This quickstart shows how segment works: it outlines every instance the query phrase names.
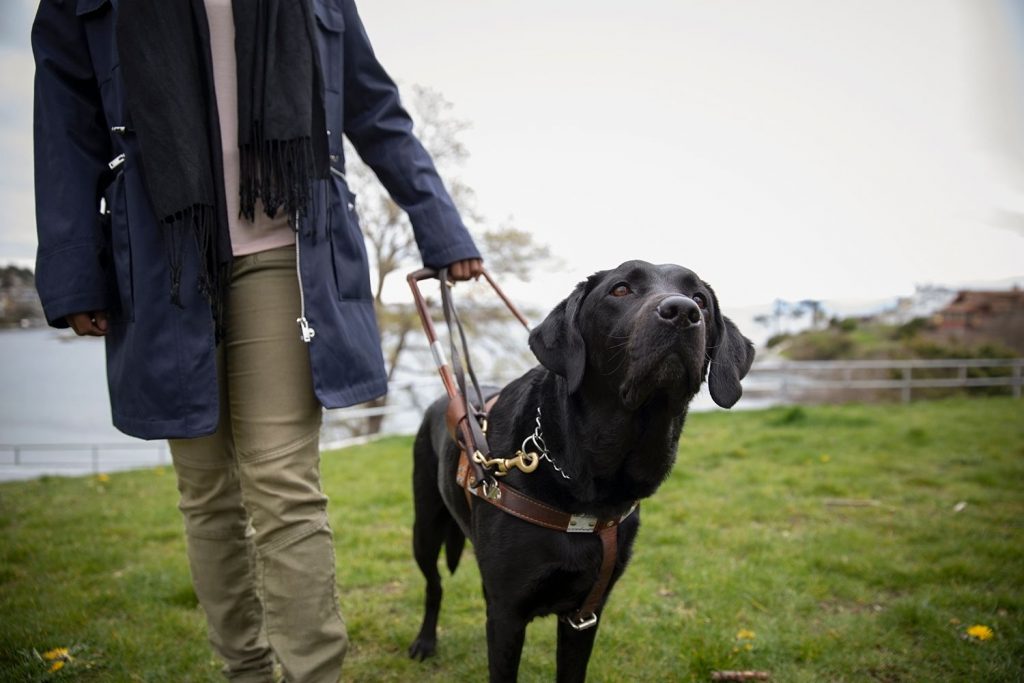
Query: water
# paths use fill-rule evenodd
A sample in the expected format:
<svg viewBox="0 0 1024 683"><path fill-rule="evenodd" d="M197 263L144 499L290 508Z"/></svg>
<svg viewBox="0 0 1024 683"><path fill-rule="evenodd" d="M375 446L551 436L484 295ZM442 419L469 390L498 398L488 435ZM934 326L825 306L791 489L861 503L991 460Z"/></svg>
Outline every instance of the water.
<svg viewBox="0 0 1024 683"><path fill-rule="evenodd" d="M104 343L100 338L82 338L48 329L0 331L0 443L0 481L36 477L44 474L77 475L166 464L169 460L165 442L144 442L122 434L112 426L105 374ZM430 355L426 347L410 349L410 362L421 356L421 367L404 380L412 385L394 389L390 400L396 412L385 419L383 430L393 433L414 433L424 407L443 394L442 384L430 367ZM335 447L345 442L346 432L337 426L345 411L326 411L322 443ZM691 405L691 412L717 409L704 387ZM736 408L753 408L765 405L766 401L743 399ZM94 452L95 443L102 446Z"/></svg>
<svg viewBox="0 0 1024 683"><path fill-rule="evenodd" d="M45 474L84 474L95 470L91 448L82 449L81 445L112 444L113 448L104 453L104 470L156 464L161 451L154 446L119 433L112 425L105 375L104 343L98 338L75 338L51 329L0 331L0 445L0 480L28 478ZM10 446L37 446L19 451L17 458L24 464L14 466L15 452ZM38 445L65 447L39 449Z"/></svg>

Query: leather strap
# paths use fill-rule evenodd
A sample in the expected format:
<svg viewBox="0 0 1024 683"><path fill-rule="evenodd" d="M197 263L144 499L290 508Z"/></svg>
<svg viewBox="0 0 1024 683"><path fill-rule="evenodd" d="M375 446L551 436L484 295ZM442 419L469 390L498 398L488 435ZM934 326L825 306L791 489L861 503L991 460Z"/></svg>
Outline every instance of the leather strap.
<svg viewBox="0 0 1024 683"><path fill-rule="evenodd" d="M597 624L597 610L606 591L616 563L617 551L617 524L603 528L598 532L602 543L602 562L597 579L590 592L585 599L583 604L576 613L566 618L567 623L576 630L583 630Z"/></svg>
<svg viewBox="0 0 1024 683"><path fill-rule="evenodd" d="M494 483L479 487L472 487L468 479L471 463L465 450L460 453L456 481L474 497L487 502L514 516L542 527L570 533L598 533L602 530L615 527L630 516L636 507L635 503L625 514L617 517L601 518L590 515L569 513L550 506L527 495L499 480Z"/></svg>
<svg viewBox="0 0 1024 683"><path fill-rule="evenodd" d="M636 508L635 504L629 511L617 518L599 518L587 515L575 515L559 510L526 495L498 480L492 485L484 481L482 486L473 487L469 485L470 462L466 450L461 450L456 479L465 492L467 503L471 509L473 498L481 499L518 518L549 529L572 533L597 533L602 543L602 562L595 583L579 609L564 619L575 630L585 630L597 624L597 610L607 590L617 560L617 529L620 523L629 517Z"/></svg>
<svg viewBox="0 0 1024 683"><path fill-rule="evenodd" d="M455 306L447 276L447 269L443 267L440 271L442 309L449 332L452 366L458 386L458 394L450 397L448 410L451 416L445 416L456 424L463 436L462 448L474 453L478 452L488 459L490 455L490 449L480 424L484 409L482 392L471 364L467 339ZM482 465L471 458L469 463L473 473L472 487L479 487L489 475ZM466 372L469 376L476 398L476 407L467 391ZM459 348L456 342L456 330L462 346L463 354L459 354ZM454 438L456 432L450 429Z"/></svg>

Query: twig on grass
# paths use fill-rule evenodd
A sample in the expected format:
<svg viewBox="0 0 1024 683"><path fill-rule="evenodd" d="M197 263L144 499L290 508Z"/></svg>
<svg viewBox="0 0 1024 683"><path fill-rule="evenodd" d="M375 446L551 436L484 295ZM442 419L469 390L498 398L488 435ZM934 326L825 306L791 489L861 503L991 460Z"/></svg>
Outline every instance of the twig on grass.
<svg viewBox="0 0 1024 683"><path fill-rule="evenodd" d="M828 498L827 498L823 500L823 504L828 507L881 507L882 503L878 500L870 499Z"/></svg>

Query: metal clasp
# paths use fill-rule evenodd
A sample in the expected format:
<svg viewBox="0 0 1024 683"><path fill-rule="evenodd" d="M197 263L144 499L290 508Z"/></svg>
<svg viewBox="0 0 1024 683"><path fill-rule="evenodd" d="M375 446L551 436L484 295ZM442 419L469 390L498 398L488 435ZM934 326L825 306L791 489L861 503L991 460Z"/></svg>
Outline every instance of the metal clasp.
<svg viewBox="0 0 1024 683"><path fill-rule="evenodd" d="M496 476L505 476L514 467L528 474L536 470L539 463L539 456L535 453L525 453L519 450L514 458L501 458L487 459L481 452L477 451L473 453L473 461L488 469L496 466L499 470L493 474Z"/></svg>
<svg viewBox="0 0 1024 683"><path fill-rule="evenodd" d="M598 621L598 616L593 611L587 616L579 615L567 617L566 621L574 630L581 631L594 627Z"/></svg>
<svg viewBox="0 0 1024 683"><path fill-rule="evenodd" d="M502 493L496 482L484 481L482 485L483 496L489 500L496 501L501 499Z"/></svg>
<svg viewBox="0 0 1024 683"><path fill-rule="evenodd" d="M592 533L596 527L598 520L596 516L581 514L573 514L565 531L572 533Z"/></svg>

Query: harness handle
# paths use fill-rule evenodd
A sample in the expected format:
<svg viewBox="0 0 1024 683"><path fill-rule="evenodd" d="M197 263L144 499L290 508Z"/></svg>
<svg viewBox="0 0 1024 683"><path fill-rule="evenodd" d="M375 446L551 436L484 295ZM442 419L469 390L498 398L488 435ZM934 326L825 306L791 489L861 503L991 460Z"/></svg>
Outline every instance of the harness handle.
<svg viewBox="0 0 1024 683"><path fill-rule="evenodd" d="M413 294L415 305L433 354L435 362L449 398L448 416L450 427L460 432L463 444L470 454L480 453L483 461L490 457L490 449L477 418L484 415L484 399L471 364L467 339L457 312L452 294L453 283L448 280L446 268L438 270L423 268L407 275L407 281ZM436 278L441 282L441 298L446 324L449 330L450 348L453 365L449 365L438 337L425 300L419 288L419 281ZM529 331L530 327L526 319L497 284L487 271L483 270L482 275L517 320ZM487 478L488 473L476 458L470 458L474 479L471 483L474 488L483 483ZM468 371L479 406L474 405L467 392L464 370ZM460 355L456 340L456 330L464 352Z"/></svg>

